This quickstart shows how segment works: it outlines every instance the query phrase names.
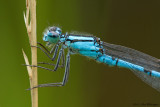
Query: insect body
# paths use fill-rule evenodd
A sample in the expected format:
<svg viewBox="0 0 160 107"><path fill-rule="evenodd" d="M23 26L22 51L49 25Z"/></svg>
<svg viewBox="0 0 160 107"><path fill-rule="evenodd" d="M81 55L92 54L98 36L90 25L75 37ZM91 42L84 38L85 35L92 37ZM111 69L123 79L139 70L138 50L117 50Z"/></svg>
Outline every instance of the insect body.
<svg viewBox="0 0 160 107"><path fill-rule="evenodd" d="M54 48L53 46L50 52L40 43L37 43L41 46L36 48L38 48L42 50L52 61L56 58L58 51L59 46L61 46L56 65L42 62L39 64L46 64L53 65L55 66L53 70L51 69L40 66L35 66L37 67L52 71L56 71L58 67L64 67L65 65L65 72L64 76L63 81L59 83L41 84L34 88L40 87L57 86L64 86L68 79L70 64L70 54L80 54L84 56L86 56L95 60L99 62L101 62L111 66L117 66L127 68L134 72L135 74L145 82L151 86L159 91L160 91L160 60L156 58L138 51L133 49L118 45L110 44L102 41L98 38L93 36L79 35L71 34L65 33L67 34L62 34L61 29L53 26L54 27L49 27L45 33L44 34L43 40L49 44L55 44ZM68 51L66 59L66 65L64 64L65 60L64 55L64 50L67 47ZM54 53L53 58L48 55L50 54ZM62 65L59 65L60 59L62 59ZM31 66L33 65L29 65L27 66Z"/></svg>

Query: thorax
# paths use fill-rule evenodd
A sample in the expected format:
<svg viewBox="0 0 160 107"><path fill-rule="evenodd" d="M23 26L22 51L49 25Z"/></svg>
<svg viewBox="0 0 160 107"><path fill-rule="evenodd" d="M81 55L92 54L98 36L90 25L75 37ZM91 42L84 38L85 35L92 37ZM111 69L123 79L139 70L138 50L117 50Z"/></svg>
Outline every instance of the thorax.
<svg viewBox="0 0 160 107"><path fill-rule="evenodd" d="M70 49L72 53L76 53L86 56L91 57L89 56L93 57L96 57L100 48L100 46L98 42L97 44L96 37L90 36L81 36L73 35L69 35L66 39L64 43L64 44L66 48L70 48Z"/></svg>

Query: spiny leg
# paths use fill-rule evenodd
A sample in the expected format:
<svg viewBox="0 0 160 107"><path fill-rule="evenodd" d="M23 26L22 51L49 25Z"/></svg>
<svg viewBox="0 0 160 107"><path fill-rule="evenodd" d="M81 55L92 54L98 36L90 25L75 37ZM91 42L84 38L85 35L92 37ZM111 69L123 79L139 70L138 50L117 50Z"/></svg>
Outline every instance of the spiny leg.
<svg viewBox="0 0 160 107"><path fill-rule="evenodd" d="M44 64L54 66L57 64L43 62L38 62L38 64ZM63 68L62 64L60 65L58 65L58 67Z"/></svg>
<svg viewBox="0 0 160 107"><path fill-rule="evenodd" d="M49 51L44 45L39 42L36 43L39 44L48 54L52 54L53 53L56 46L52 46L54 47Z"/></svg>
<svg viewBox="0 0 160 107"><path fill-rule="evenodd" d="M54 54L51 60L54 61L56 57L58 51L59 45L58 43L55 48Z"/></svg>
<svg viewBox="0 0 160 107"><path fill-rule="evenodd" d="M36 66L36 65L26 65L26 66L37 67L39 68L45 69L50 71L56 71L59 65L59 63L62 55L62 52L63 52L63 46L61 47L60 52L59 52L58 59L57 59L57 63L55 64L54 70L45 67L42 67L42 66ZM47 64L52 65L48 63ZM54 66L54 64L52 64ZM46 63L45 64L46 64ZM24 64L25 65L25 64Z"/></svg>
<svg viewBox="0 0 160 107"><path fill-rule="evenodd" d="M63 49L62 52L62 67L65 67L65 55L64 57L65 54Z"/></svg>
<svg viewBox="0 0 160 107"><path fill-rule="evenodd" d="M62 59L61 57L62 61L62 64L60 65L57 66L62 68L65 67L65 63L64 52L64 48L62 51ZM44 62L38 62L38 64L44 64L54 66L57 64L48 63Z"/></svg>
<svg viewBox="0 0 160 107"><path fill-rule="evenodd" d="M41 68L47 70L52 71L55 72L53 71L55 70L51 69L45 67L33 65L28 65L24 64L22 65L33 67Z"/></svg>
<svg viewBox="0 0 160 107"><path fill-rule="evenodd" d="M54 71L56 71L58 67L62 54L63 48L63 46L62 46L59 53L56 65L55 66Z"/></svg>
<svg viewBox="0 0 160 107"><path fill-rule="evenodd" d="M70 52L68 52L67 57L66 64L65 71L64 75L63 80L62 82L54 83L45 84L41 84L37 86L32 88L33 90L33 88L44 87L53 87L57 86L55 87L64 86L68 80L69 73L70 65ZM30 90L29 88L28 90Z"/></svg>
<svg viewBox="0 0 160 107"><path fill-rule="evenodd" d="M54 66L56 66L56 64L44 62L38 62L38 64L44 64ZM62 68L62 65L58 65L58 67Z"/></svg>
<svg viewBox="0 0 160 107"><path fill-rule="evenodd" d="M30 90L36 88L43 87L58 87L62 86L62 83L60 82L58 83L54 83L42 84L36 86L32 88L28 88L27 90ZM53 85L54 85L55 86L53 86Z"/></svg>
<svg viewBox="0 0 160 107"><path fill-rule="evenodd" d="M65 74L63 79L62 86L63 86L67 83L69 74L70 66L70 53L68 52L67 56L66 65Z"/></svg>
<svg viewBox="0 0 160 107"><path fill-rule="evenodd" d="M50 52L46 48L44 48L43 44L42 47L39 47L39 46L31 46L31 47L36 47L43 51L42 52L46 54L47 57L48 57L50 60L54 61L56 57L58 51L58 48L59 48L59 44L56 44L56 46L52 48ZM54 54L52 58L49 56L49 54L52 54L54 49ZM47 50L46 52L45 50ZM48 54L48 52L50 53ZM43 47L43 48L42 47ZM44 49L43 48L44 48ZM45 49L45 50L44 49Z"/></svg>
<svg viewBox="0 0 160 107"><path fill-rule="evenodd" d="M50 51L45 47L47 46L45 46L39 42L36 43L41 46L48 54L52 54L54 51L56 47L56 45L59 45L59 43L58 43L53 46L52 47Z"/></svg>

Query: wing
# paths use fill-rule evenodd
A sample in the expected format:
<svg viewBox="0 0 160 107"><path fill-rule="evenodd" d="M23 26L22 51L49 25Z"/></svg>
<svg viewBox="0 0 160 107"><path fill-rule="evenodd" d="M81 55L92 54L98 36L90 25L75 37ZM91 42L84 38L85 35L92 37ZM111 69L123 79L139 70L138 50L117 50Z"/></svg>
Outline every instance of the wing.
<svg viewBox="0 0 160 107"><path fill-rule="evenodd" d="M136 71L131 69L135 75L141 79L143 81L155 89L160 92L160 78L155 77L147 75L147 74L142 72Z"/></svg>
<svg viewBox="0 0 160 107"><path fill-rule="evenodd" d="M160 72L160 59L158 59L149 55L146 54L133 49L118 45L111 44L103 42L103 44L102 45L105 50L105 54L109 55L113 57L118 58L131 63L142 66L143 67L146 69L150 70L154 70L158 72ZM151 86L160 92L160 78L155 77L151 76L148 75L142 72L133 70L132 67L130 67L131 71L133 71L133 73L149 85Z"/></svg>
<svg viewBox="0 0 160 107"><path fill-rule="evenodd" d="M118 45L111 44L104 42L103 43L103 47L105 50L105 52L106 54L116 58L122 59L123 60L134 64L139 65L149 70L154 70L160 72L160 59L158 59L149 55L146 54L133 49Z"/></svg>

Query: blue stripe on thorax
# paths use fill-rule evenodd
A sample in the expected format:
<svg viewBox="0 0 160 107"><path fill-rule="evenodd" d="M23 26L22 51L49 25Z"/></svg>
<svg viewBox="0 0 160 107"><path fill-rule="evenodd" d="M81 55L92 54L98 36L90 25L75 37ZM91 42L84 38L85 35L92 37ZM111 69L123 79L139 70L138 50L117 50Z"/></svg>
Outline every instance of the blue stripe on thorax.
<svg viewBox="0 0 160 107"><path fill-rule="evenodd" d="M79 40L94 40L94 38L92 37L79 36L75 36L73 35L71 36L70 36L66 39L74 40L78 39Z"/></svg>
<svg viewBox="0 0 160 107"><path fill-rule="evenodd" d="M76 49L82 51L92 51L90 50L94 51L98 51L99 49L99 47L96 47L94 44L94 42L73 42L75 43L70 43L70 47L74 49Z"/></svg>
<svg viewBox="0 0 160 107"><path fill-rule="evenodd" d="M66 39L65 44L66 46L71 48L75 50L79 50L77 51L82 50L89 50L87 51L92 50L96 50L96 48L94 44L94 38L92 37L78 36L68 36ZM85 40L85 41L79 41L73 42L71 42L75 40ZM86 41L86 40L90 40L88 41Z"/></svg>
<svg viewBox="0 0 160 107"><path fill-rule="evenodd" d="M85 56L95 59L100 55L102 55L99 51L99 47L100 49L99 44L98 46L96 42L95 44L94 37L77 36L68 36L66 39L65 44L66 46L71 48L73 53L78 53L84 56ZM71 42L75 40L79 40L81 41Z"/></svg>

